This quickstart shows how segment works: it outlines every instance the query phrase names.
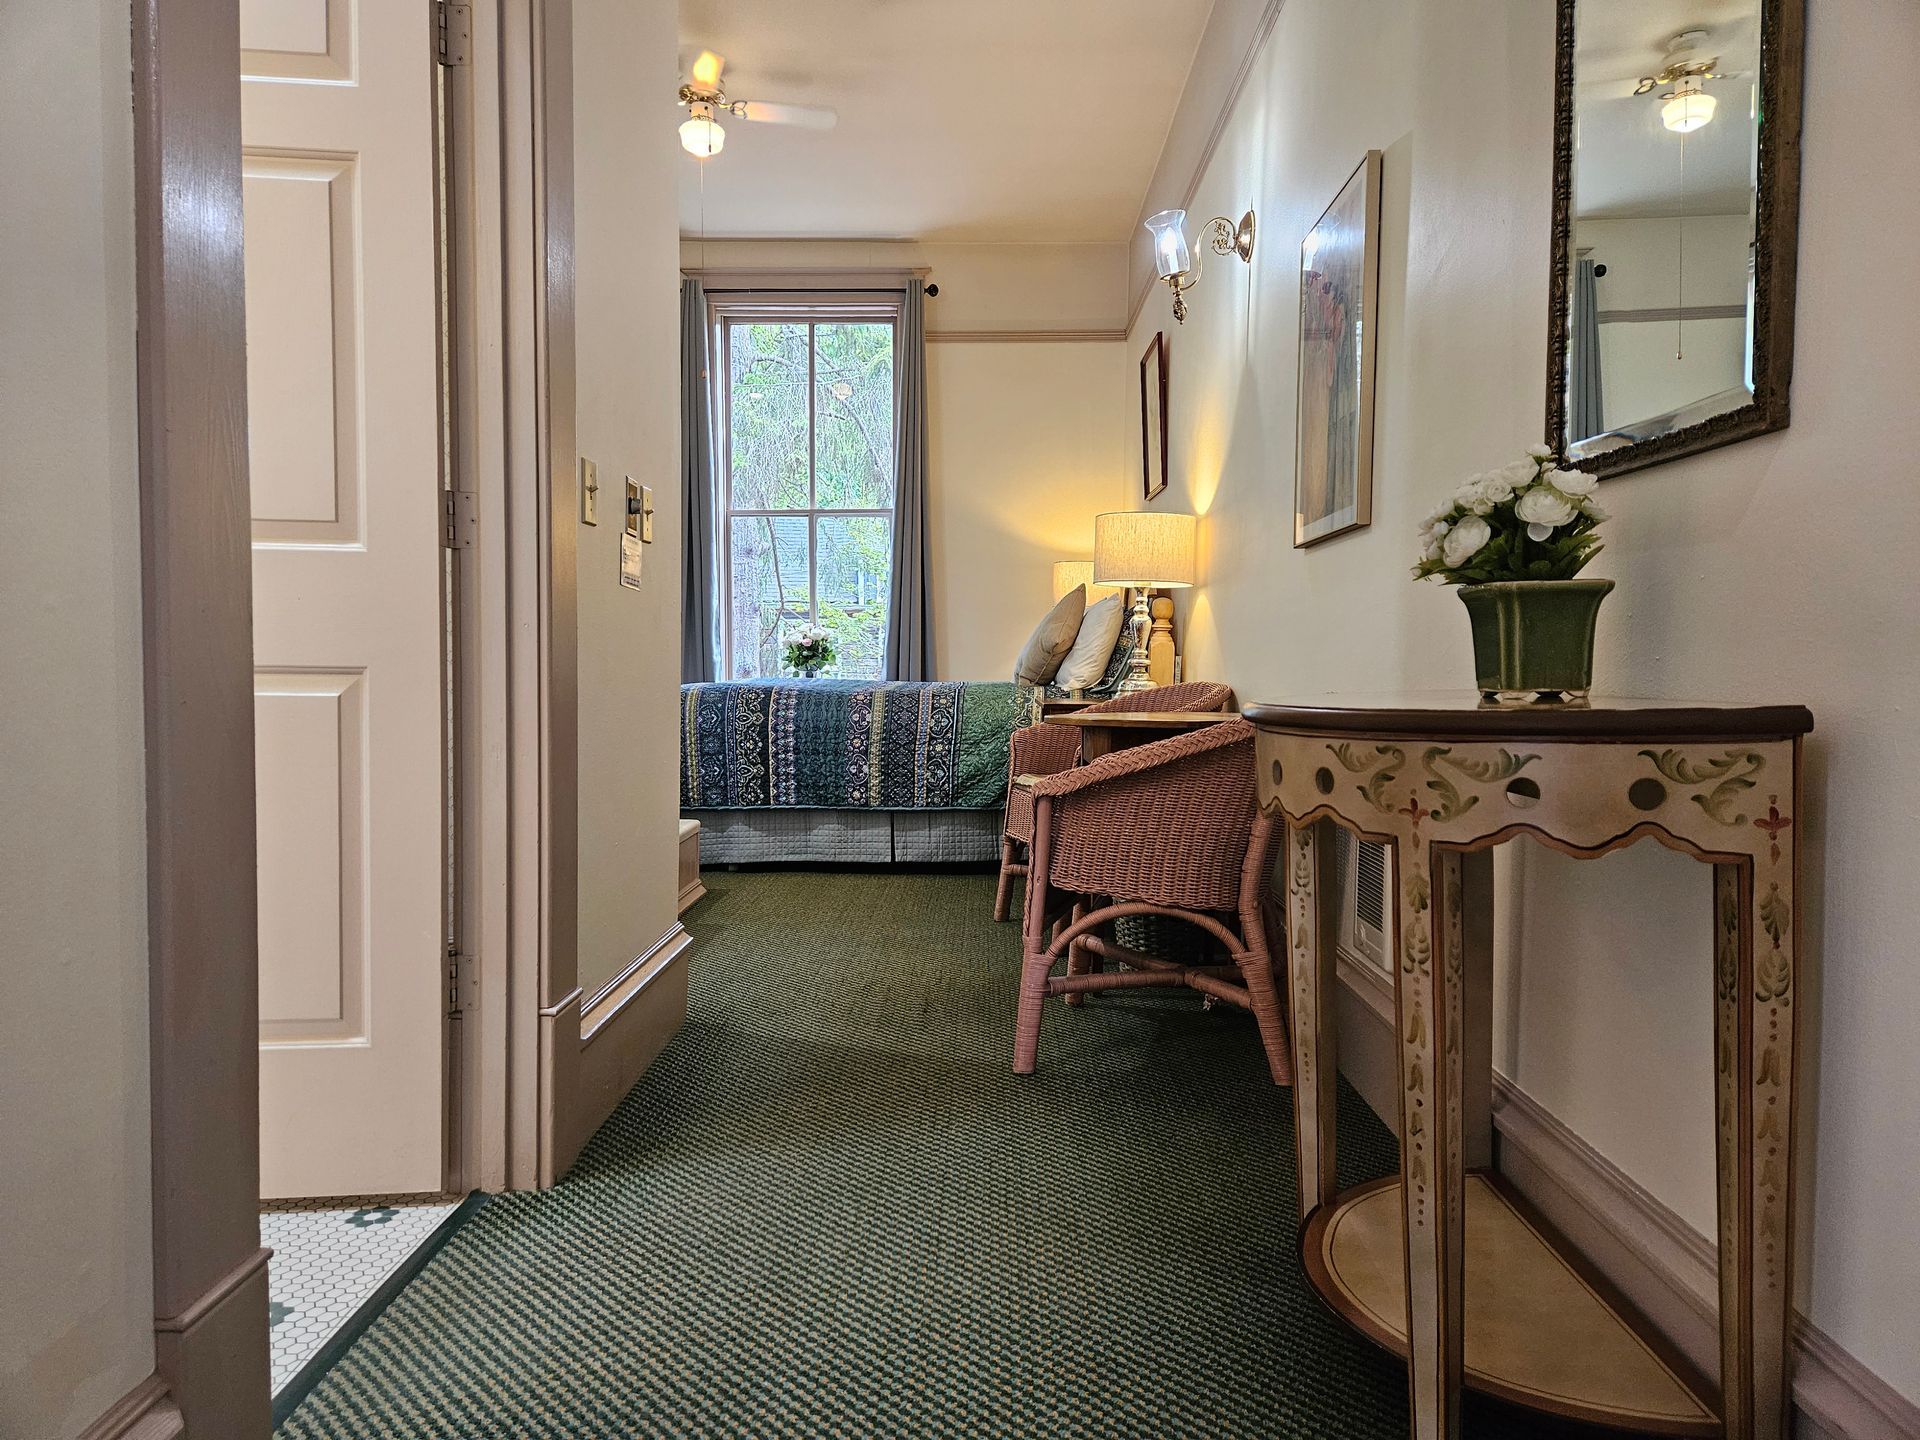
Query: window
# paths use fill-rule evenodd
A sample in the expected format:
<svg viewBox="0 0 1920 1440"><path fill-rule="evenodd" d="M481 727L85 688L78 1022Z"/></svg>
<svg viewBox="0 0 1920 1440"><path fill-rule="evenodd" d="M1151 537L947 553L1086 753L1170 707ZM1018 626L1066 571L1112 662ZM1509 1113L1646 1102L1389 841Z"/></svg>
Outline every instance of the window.
<svg viewBox="0 0 1920 1440"><path fill-rule="evenodd" d="M846 678L882 678L892 569L894 482L893 402L895 314L890 306L727 308L718 309L721 494L722 663L725 676L739 679L782 674L785 637L803 623L816 623L830 634L837 659L828 673Z"/></svg>

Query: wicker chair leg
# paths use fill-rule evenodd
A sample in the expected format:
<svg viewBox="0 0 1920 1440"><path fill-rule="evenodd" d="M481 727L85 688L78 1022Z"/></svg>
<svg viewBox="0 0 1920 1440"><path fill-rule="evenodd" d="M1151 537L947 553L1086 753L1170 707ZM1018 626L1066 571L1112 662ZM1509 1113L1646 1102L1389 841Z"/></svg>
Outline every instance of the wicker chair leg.
<svg viewBox="0 0 1920 1440"><path fill-rule="evenodd" d="M1268 1059L1271 1076L1275 1085L1290 1086L1293 1082L1286 1022L1277 990L1270 955L1262 949L1238 954L1234 958L1246 987Z"/></svg>
<svg viewBox="0 0 1920 1440"><path fill-rule="evenodd" d="M1066 972L1069 976L1085 974L1092 968L1092 958L1081 940L1076 938L1068 946ZM1069 924L1078 924L1088 913L1088 904L1084 901L1075 901L1069 919ZM1077 1008L1084 1005L1086 996L1082 993L1070 993L1062 997L1065 1004Z"/></svg>
<svg viewBox="0 0 1920 1440"><path fill-rule="evenodd" d="M1043 946L1037 949L1029 948L1024 956L1018 1001L1013 1067L1014 1074L1031 1075L1036 1070L1039 1036L1045 1005L1048 974L1051 966L1047 949Z"/></svg>
<svg viewBox="0 0 1920 1440"><path fill-rule="evenodd" d="M1009 917L1013 874L1012 866L1017 862L1016 842L1003 836L1001 848L1001 861L992 914L993 922L1005 922Z"/></svg>

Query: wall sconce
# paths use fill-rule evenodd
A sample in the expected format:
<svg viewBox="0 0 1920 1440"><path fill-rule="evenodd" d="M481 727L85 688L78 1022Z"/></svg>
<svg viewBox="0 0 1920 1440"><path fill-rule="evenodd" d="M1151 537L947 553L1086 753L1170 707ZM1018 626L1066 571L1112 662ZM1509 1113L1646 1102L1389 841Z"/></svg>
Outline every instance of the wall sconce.
<svg viewBox="0 0 1920 1440"><path fill-rule="evenodd" d="M1173 312L1177 323L1183 324L1188 311L1182 293L1199 282L1200 268L1193 262L1184 230L1186 213L1183 209L1161 211L1145 221L1144 226L1153 238L1156 268L1159 278L1166 282L1173 295ZM1250 209L1236 225L1225 217L1216 217L1208 221L1202 232L1216 255L1235 254L1250 265L1254 242L1255 216Z"/></svg>

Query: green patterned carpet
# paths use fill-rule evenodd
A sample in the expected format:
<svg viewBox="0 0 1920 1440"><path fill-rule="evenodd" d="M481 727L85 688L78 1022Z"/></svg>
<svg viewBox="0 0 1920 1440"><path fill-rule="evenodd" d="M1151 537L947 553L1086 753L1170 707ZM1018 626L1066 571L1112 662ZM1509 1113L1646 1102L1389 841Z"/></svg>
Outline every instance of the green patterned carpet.
<svg viewBox="0 0 1920 1440"><path fill-rule="evenodd" d="M708 872L709 895L688 918L696 942L689 1023L554 1191L501 1197L459 1232L317 1386L278 1433L289 1440L611 1440L615 1437L1298 1437L1322 1440L1405 1435L1404 1372L1329 1316L1304 1283L1296 1259L1288 1093L1269 1084L1250 1016L1183 995L1120 991L1076 1011L1050 1004L1036 1077L1010 1074L1018 928L989 923L992 878L976 875ZM1392 1137L1351 1092L1342 1094L1342 1179L1355 1182L1394 1166ZM1487 1404L1469 1408L1470 1434L1504 1439L1574 1433Z"/></svg>

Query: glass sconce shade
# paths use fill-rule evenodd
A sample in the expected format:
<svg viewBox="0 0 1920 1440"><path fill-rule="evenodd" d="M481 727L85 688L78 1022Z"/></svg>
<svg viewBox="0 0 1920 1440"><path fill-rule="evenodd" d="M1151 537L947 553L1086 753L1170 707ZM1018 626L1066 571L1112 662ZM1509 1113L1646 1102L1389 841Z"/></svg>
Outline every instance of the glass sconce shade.
<svg viewBox="0 0 1920 1440"><path fill-rule="evenodd" d="M1156 268L1159 278L1166 279L1186 273L1191 267L1191 256L1184 231L1186 212L1180 208L1157 213L1143 223L1153 238Z"/></svg>

